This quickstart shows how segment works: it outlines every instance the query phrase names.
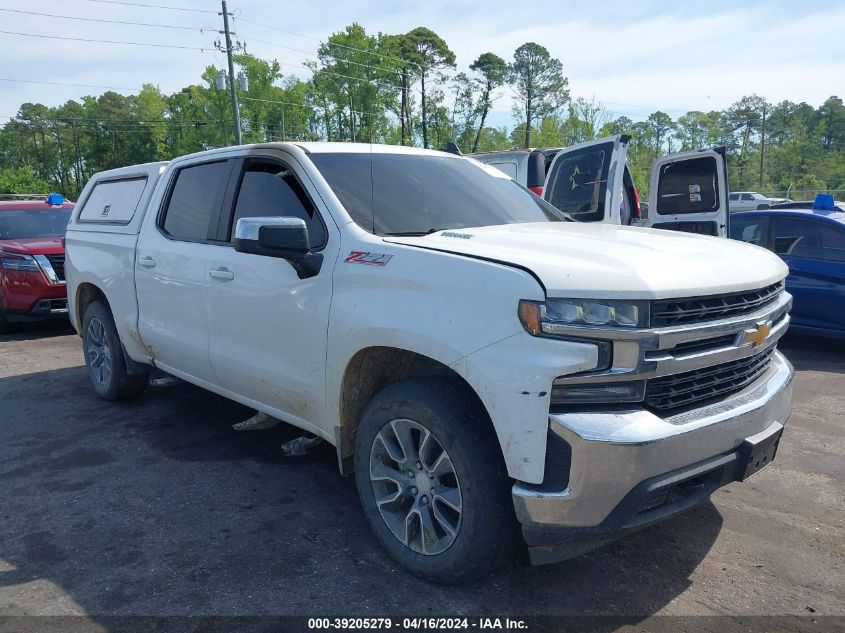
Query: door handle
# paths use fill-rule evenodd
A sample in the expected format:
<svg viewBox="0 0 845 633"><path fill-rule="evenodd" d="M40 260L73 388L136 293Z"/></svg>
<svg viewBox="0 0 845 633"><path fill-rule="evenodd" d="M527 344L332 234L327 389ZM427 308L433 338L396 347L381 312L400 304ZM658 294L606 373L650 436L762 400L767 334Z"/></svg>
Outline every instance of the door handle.
<svg viewBox="0 0 845 633"><path fill-rule="evenodd" d="M156 265L156 261L153 257L145 256L143 257L139 257L138 262L139 265L147 268L151 268Z"/></svg>
<svg viewBox="0 0 845 633"><path fill-rule="evenodd" d="M234 273L225 268L221 268L217 269L211 269L209 272L210 277L223 281L234 280Z"/></svg>

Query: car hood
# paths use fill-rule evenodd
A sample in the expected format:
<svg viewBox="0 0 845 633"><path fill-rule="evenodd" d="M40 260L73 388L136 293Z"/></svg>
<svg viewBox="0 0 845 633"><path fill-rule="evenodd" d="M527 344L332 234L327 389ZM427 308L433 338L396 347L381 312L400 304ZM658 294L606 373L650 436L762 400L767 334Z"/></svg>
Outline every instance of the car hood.
<svg viewBox="0 0 845 633"><path fill-rule="evenodd" d="M50 255L57 254L63 254L64 252L60 237L40 237L42 238L0 239L0 250L4 250L8 252L33 255L38 254Z"/></svg>
<svg viewBox="0 0 845 633"><path fill-rule="evenodd" d="M531 271L544 285L548 296L567 296L583 298L610 298L655 299L711 295L759 288L783 279L789 270L778 257L764 249L733 240L658 229L650 229L591 223L530 223L447 230L420 237L384 237L387 242L437 250L515 265Z"/></svg>

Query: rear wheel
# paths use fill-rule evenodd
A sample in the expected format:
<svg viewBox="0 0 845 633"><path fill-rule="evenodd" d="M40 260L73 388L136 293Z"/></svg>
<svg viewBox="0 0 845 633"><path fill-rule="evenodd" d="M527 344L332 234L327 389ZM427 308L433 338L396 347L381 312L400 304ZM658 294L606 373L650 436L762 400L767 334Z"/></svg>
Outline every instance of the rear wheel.
<svg viewBox="0 0 845 633"><path fill-rule="evenodd" d="M356 484L365 515L382 544L396 561L411 573L434 581L453 584L471 580L504 563L515 554L518 533L509 488L510 483L491 424L477 399L458 381L449 378L427 377L406 380L381 391L365 409L356 437L355 456Z"/></svg>
<svg viewBox="0 0 845 633"><path fill-rule="evenodd" d="M83 320L83 347L86 365L92 385L99 396L110 401L129 399L139 396L147 386L148 374L128 374L123 349L110 311L104 302L98 300L91 303L86 310Z"/></svg>

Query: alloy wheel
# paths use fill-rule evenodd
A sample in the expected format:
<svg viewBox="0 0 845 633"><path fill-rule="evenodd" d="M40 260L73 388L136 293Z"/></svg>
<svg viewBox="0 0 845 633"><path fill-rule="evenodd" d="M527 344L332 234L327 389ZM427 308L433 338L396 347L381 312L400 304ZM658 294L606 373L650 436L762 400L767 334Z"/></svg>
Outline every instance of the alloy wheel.
<svg viewBox="0 0 845 633"><path fill-rule="evenodd" d="M370 456L370 479L376 504L382 518L395 537L406 546L419 554L434 555L442 553L452 545L460 532L462 512L462 498L460 484L451 458L441 443L429 429L417 422L406 419L395 419L385 424L373 440Z"/></svg>
<svg viewBox="0 0 845 633"><path fill-rule="evenodd" d="M108 386L112 371L111 365L112 359L105 326L98 318L90 318L86 333L86 342L85 349L88 361L89 369L92 379L99 385L103 387Z"/></svg>

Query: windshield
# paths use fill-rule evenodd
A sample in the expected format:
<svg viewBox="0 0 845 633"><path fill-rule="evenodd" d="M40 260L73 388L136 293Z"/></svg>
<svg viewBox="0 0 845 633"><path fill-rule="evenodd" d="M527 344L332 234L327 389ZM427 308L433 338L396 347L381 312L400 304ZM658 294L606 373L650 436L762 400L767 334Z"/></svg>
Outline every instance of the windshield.
<svg viewBox="0 0 845 633"><path fill-rule="evenodd" d="M566 220L565 216L529 191L509 179L493 176L473 161L447 156L416 155L384 153L315 153L310 156L354 221L367 231L381 235L422 235L439 230L519 223L559 221Z"/></svg>
<svg viewBox="0 0 845 633"><path fill-rule="evenodd" d="M38 209L0 209L0 240L48 237L59 237L65 235L72 209L67 208L47 208L42 210Z"/></svg>

